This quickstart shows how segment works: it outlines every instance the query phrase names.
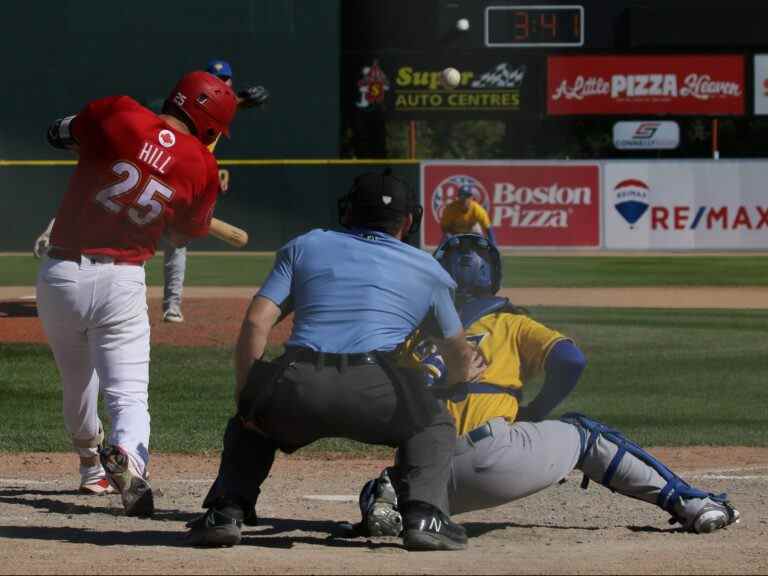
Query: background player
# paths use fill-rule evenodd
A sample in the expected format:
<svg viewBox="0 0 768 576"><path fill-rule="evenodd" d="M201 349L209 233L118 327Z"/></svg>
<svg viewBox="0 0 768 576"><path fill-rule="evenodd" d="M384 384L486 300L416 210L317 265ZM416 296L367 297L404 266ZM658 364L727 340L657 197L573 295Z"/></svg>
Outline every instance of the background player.
<svg viewBox="0 0 768 576"><path fill-rule="evenodd" d="M484 235L495 244L495 239L490 219L487 212L474 198L471 185L464 185L459 188L458 198L447 205L444 210L441 220L441 227L445 237L458 234L476 233Z"/></svg>
<svg viewBox="0 0 768 576"><path fill-rule="evenodd" d="M457 282L457 304L469 341L475 344L488 364L478 383L466 384L462 393L449 395L448 405L459 434L449 487L450 509L452 514L496 506L536 493L560 481L575 468L584 472L585 478L604 485L618 493L658 505L686 530L698 533L715 531L737 521L740 515L721 494L717 496L690 486L643 449L601 423L577 414L567 414L560 420L542 420L575 385L585 365L584 357L571 340L524 315L524 311L511 305L507 299L494 297L501 283L501 262L497 248L478 235L461 235L450 238L441 245L434 255ZM371 534L397 535L401 521L396 510L395 477L391 484L385 472L380 479L369 481L360 497L364 526ZM438 383L443 364L427 343L413 340L410 347L416 357L426 364ZM541 393L526 407L517 408L525 382L544 369L546 376Z"/></svg>
<svg viewBox="0 0 768 576"><path fill-rule="evenodd" d="M120 493L128 515L150 515L153 510L152 490L146 480L150 429L148 394L150 336L143 263L154 255L159 238L166 232L176 245L206 234L219 190L218 165L206 146L227 131L237 109L237 98L226 83L200 70L182 77L158 116L125 95L92 101L79 114L55 122L48 130L48 141L56 148L73 150L79 154L78 163L58 210L52 230L50 248L38 271L37 290L38 311L62 380L64 422L80 458L81 486L104 485L105 476ZM103 442L103 429L96 409L100 390L104 396L111 423L109 445L98 454L97 449Z"/></svg>
<svg viewBox="0 0 768 576"><path fill-rule="evenodd" d="M186 268L187 246L174 247L171 242L164 242L164 285L163 308L163 321L176 323L183 322L184 318L181 310L182 296ZM260 106L266 103L269 98L269 92L262 86L257 86L237 92L238 108L248 108ZM231 87L233 82L233 73L230 64L224 60L216 59L209 62L206 67L206 71L216 76ZM228 178L221 178L221 192L225 194L228 190ZM213 152L218 142L218 138L207 147Z"/></svg>
<svg viewBox="0 0 768 576"><path fill-rule="evenodd" d="M163 320L167 322L183 322L184 318L181 311L182 295L186 268L187 246L176 247L164 238L162 242L164 253L164 268ZM263 106L269 99L269 92L262 86L255 86L237 92L238 108L243 109ZM214 59L207 64L205 70L209 73L219 78L231 87L233 82L233 74L231 65L226 60ZM50 235L55 219L52 219L46 228L36 240L33 249L33 254L38 258L47 252L50 242ZM222 193L227 193L229 182L228 178L220 178L221 189ZM219 140L218 137L208 145L209 150L213 152Z"/></svg>

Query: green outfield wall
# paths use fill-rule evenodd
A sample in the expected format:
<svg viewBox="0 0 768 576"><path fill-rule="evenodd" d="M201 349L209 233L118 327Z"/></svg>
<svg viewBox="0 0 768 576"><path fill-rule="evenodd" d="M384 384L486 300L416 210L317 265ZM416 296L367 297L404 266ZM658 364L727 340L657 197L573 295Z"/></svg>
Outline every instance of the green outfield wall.
<svg viewBox="0 0 768 576"><path fill-rule="evenodd" d="M382 169L385 164L391 166L394 174L407 180L417 188L419 164L414 162L368 162L336 160L292 161L221 160L220 168L227 171L230 191L219 199L215 213L217 217L248 230L250 238L247 250L275 250L292 237L316 227L334 227L337 222L337 199L348 190L354 177L363 172ZM3 213L3 224L0 228L0 251L30 251L35 239L55 213L73 168L72 162L60 164L44 163L25 164L0 162L0 180L3 194L13 196L13 211L8 210ZM208 250L230 250L228 246L217 240L206 238L193 242L191 249Z"/></svg>
<svg viewBox="0 0 768 576"><path fill-rule="evenodd" d="M3 55L3 76L0 87L0 159L44 159L57 157L45 144L44 132L52 120L77 112L90 99L125 93L152 107L160 105L182 73L203 68L212 58L224 58L232 64L235 88L264 84L273 95L265 110L250 110L238 115L232 128L232 139L220 146L222 154L229 157L278 158L333 158L339 154L339 131L340 0L192 0L112 2L89 0L62 0L54 2L3 2L0 11L0 51Z"/></svg>
<svg viewBox="0 0 768 576"><path fill-rule="evenodd" d="M235 88L264 84L272 95L266 108L241 111L233 123L231 140L222 139L216 151L218 158L305 159L338 158L340 145L339 69L341 57L341 0L192 0L163 2L140 0L124 3L77 0L48 1L4 2L0 11L0 50L3 55L3 78L0 82L0 196L6 209L0 212L0 250L26 250L54 212L73 168L44 162L38 165L24 165L29 161L63 161L72 157L48 147L44 134L51 121L77 112L90 100L114 94L128 94L151 108L158 108L179 77L187 71L203 68L214 57L228 60L233 67ZM329 209L324 200L336 192L323 187L330 183L336 189L353 169L327 174L324 168L301 170L279 166L260 168L232 167L232 194L221 205L219 216L236 221L251 230L254 250L276 248L303 221L326 224ZM222 248L221 244L202 242L206 248Z"/></svg>

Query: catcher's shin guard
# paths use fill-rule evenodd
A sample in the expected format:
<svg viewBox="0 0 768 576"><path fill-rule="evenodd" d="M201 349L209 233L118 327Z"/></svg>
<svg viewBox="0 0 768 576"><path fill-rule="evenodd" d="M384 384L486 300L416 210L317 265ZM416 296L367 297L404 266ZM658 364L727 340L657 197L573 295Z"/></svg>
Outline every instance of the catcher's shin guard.
<svg viewBox="0 0 768 576"><path fill-rule="evenodd" d="M600 437L615 445L617 449L612 458L607 463L594 463L596 468L605 469L601 478L590 477L613 491L617 491L612 485L612 480L624 457L628 453L635 457L643 463L653 469L666 483L660 490L656 499L656 505L676 517L675 505L681 500L708 498L716 503L725 503L728 497L725 493L717 495L703 491L689 485L662 463L638 445L628 439L621 433L599 422L577 413L567 413L560 419L577 427L581 438L581 453L577 466L583 470L585 461L590 458L595 458L595 445ZM586 488L590 479L585 472L581 488ZM630 490L622 490L623 494L632 497L639 497Z"/></svg>
<svg viewBox="0 0 768 576"><path fill-rule="evenodd" d="M398 501L397 494L389 476L388 470L386 468L378 478L370 480L365 484L359 496L359 503L362 519L360 528L367 536L397 536L401 534L403 527L403 519L398 507Z"/></svg>

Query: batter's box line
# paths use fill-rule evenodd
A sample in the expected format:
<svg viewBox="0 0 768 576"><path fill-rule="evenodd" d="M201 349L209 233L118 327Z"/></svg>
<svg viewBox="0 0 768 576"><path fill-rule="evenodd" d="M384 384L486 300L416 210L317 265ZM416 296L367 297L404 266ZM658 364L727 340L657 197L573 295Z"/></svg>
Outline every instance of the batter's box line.
<svg viewBox="0 0 768 576"><path fill-rule="evenodd" d="M711 474L701 474L689 477L694 479L703 480L756 480L763 481L768 480L768 475L733 475Z"/></svg>
<svg viewBox="0 0 768 576"><path fill-rule="evenodd" d="M686 473L680 474L684 478L703 480L768 480L768 475L761 474L757 475L748 475L726 474L728 472L746 472L766 469L762 466L750 466L739 468L718 469L694 474ZM70 483L65 480L37 480L21 478L0 478L0 485L58 485ZM191 479L169 479L157 481L157 485L190 484L211 484L215 478L193 478ZM324 499L331 495L307 495L308 499ZM581 471L575 470L570 475L581 475ZM347 495L336 495L332 498L347 498Z"/></svg>

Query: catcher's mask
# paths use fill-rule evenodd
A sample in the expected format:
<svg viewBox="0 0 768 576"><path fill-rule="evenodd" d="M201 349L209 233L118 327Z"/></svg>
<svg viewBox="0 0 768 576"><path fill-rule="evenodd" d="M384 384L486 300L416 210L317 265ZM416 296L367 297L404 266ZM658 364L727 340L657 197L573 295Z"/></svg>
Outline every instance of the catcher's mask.
<svg viewBox="0 0 768 576"><path fill-rule="evenodd" d="M475 234L461 234L447 238L435 251L434 256L457 283L456 295L457 299L462 299L493 296L497 293L500 287L502 276L501 256L495 245L482 236Z"/></svg>
<svg viewBox="0 0 768 576"><path fill-rule="evenodd" d="M356 177L350 190L338 200L338 215L340 224L347 229L357 227L385 230L398 221L398 218L410 214L414 218L406 236L410 236L419 230L424 208L419 204L415 191L404 181L392 175L390 168L381 173L375 172L366 173Z"/></svg>

